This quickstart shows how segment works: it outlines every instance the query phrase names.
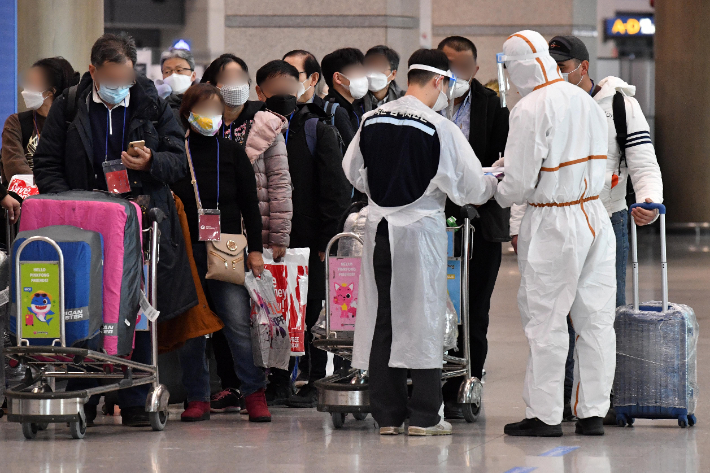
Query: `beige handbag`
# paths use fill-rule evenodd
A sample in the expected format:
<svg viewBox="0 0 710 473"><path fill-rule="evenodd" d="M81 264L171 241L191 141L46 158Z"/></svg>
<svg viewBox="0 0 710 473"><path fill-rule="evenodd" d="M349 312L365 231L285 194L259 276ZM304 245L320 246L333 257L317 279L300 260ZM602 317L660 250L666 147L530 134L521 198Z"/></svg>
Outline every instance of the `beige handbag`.
<svg viewBox="0 0 710 473"><path fill-rule="evenodd" d="M205 242L207 251L207 268L206 279L218 280L240 285L243 285L245 280L245 251L247 244L247 238L242 234L228 234L222 233L220 241L211 241Z"/></svg>
<svg viewBox="0 0 710 473"><path fill-rule="evenodd" d="M247 243L246 237L242 234L234 234L220 233L220 241L205 241L207 256L207 272L205 278L227 282L239 285L243 285L245 281L245 259ZM196 182L196 178L187 139L185 145L198 212L203 210Z"/></svg>

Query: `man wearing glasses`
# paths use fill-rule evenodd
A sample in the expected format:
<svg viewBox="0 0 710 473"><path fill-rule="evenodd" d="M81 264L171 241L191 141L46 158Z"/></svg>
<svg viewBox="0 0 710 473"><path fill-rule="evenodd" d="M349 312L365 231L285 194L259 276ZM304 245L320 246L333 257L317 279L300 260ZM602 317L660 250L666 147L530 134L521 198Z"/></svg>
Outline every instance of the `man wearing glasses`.
<svg viewBox="0 0 710 473"><path fill-rule="evenodd" d="M158 309L166 320L178 315L197 304L197 296L187 257L175 206L169 186L188 174L183 132L166 102L160 99L153 82L143 76L137 76L134 69L138 54L134 40L126 35L105 34L96 41L91 50L91 64L78 85L69 88L54 103L47 117L35 159L34 175L41 194L56 193L72 190L102 190L126 197L148 197L146 207L159 207L167 217L160 225L160 260L158 266ZM123 425L136 426L150 425L144 405L148 389L147 385L118 391ZM131 360L144 363L150 363L150 333L137 331ZM98 400L95 395L85 406L88 424L94 421ZM116 173L127 173L127 179L114 180ZM135 146L129 151L128 143L141 141L145 144ZM119 347L119 354L127 354L131 347ZM70 389L82 389L77 381Z"/></svg>

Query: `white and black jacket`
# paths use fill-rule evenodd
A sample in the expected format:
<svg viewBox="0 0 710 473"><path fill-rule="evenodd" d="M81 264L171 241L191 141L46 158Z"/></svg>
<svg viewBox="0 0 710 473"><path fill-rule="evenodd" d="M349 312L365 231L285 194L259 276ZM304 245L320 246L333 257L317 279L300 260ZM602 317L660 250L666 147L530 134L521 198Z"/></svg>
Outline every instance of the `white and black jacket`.
<svg viewBox="0 0 710 473"><path fill-rule="evenodd" d="M601 89L593 97L607 117L609 136L605 185L599 197L610 215L627 209L626 201L627 179L630 174L637 202L645 202L646 197L657 203L663 203L663 186L661 174L649 131L649 126L637 100L633 98L636 88L616 77L610 76L600 81L598 85ZM619 163L621 155L617 141L612 106L613 97L617 91L624 95L627 127L626 159L620 168Z"/></svg>

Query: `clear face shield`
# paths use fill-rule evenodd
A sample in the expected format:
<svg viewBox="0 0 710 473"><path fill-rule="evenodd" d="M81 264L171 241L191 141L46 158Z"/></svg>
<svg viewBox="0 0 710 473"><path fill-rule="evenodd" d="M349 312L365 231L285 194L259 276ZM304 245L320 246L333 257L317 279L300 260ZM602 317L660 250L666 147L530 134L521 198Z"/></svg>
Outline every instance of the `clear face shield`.
<svg viewBox="0 0 710 473"><path fill-rule="evenodd" d="M496 55L497 63L497 77L498 83L501 108L505 108L507 105L507 93L509 92L510 88L507 72L505 69L505 63L506 57L504 53L499 53Z"/></svg>
<svg viewBox="0 0 710 473"><path fill-rule="evenodd" d="M450 70L446 71L430 66L421 64L414 64L409 67L408 71L415 70L422 70L441 75L445 79L449 78L448 89L445 93L444 89L443 80L440 91L440 95L433 107L434 111L438 112L442 110L446 110L446 114L449 119L453 116L454 88L456 77Z"/></svg>

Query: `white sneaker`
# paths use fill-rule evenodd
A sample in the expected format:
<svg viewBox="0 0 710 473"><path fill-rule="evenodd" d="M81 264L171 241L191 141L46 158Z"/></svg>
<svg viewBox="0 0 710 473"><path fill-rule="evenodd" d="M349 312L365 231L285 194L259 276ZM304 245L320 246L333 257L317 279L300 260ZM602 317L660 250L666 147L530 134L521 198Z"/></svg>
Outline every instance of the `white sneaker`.
<svg viewBox="0 0 710 473"><path fill-rule="evenodd" d="M380 427L380 432L379 430L380 435L396 435L404 433L404 424L400 425L402 426L396 427L392 426L388 427Z"/></svg>
<svg viewBox="0 0 710 473"><path fill-rule="evenodd" d="M442 418L438 424L434 426L428 427L423 427L409 426L408 431L408 435L413 436L423 436L446 435L452 435L452 427L450 423L446 421Z"/></svg>

